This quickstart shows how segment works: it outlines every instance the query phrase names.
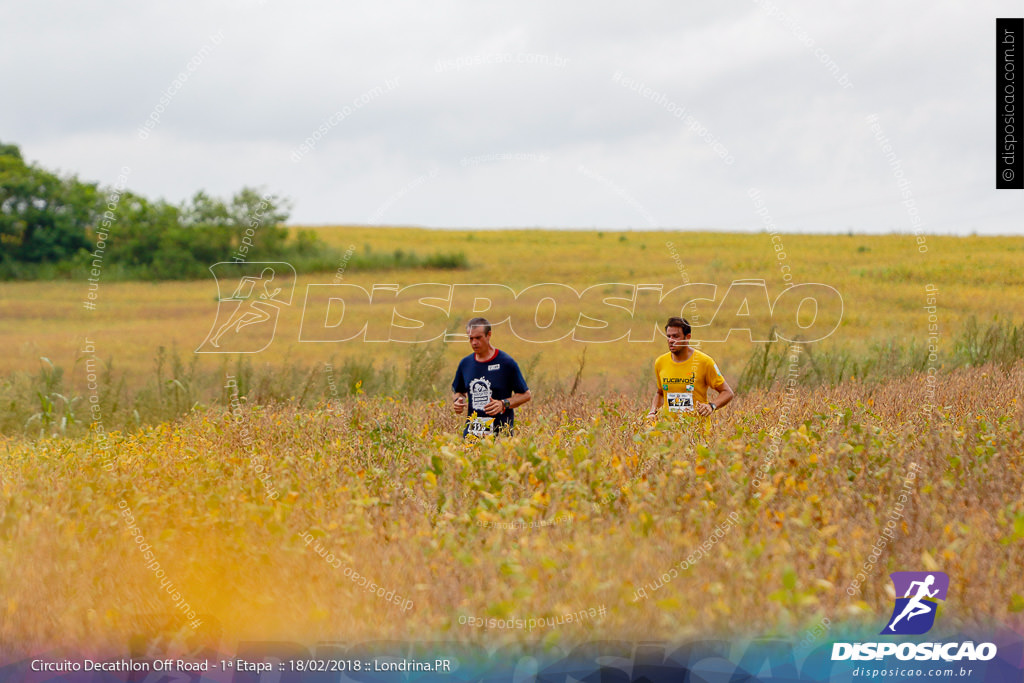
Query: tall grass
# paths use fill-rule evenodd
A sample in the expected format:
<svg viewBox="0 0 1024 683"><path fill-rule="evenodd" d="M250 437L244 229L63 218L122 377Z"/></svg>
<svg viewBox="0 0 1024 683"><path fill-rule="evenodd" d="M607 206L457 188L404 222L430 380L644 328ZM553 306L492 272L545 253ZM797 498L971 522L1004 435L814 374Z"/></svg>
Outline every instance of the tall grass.
<svg viewBox="0 0 1024 683"><path fill-rule="evenodd" d="M1011 363L1024 357L1024 325L1014 325L1012 321L995 319L986 327L982 328L975 316L971 316L959 333L954 345L952 366L976 366L991 362L1002 364Z"/></svg>
<svg viewBox="0 0 1024 683"><path fill-rule="evenodd" d="M874 386L798 387L786 416L776 390L753 390L715 417L715 428L698 441L670 421L646 426L642 398L564 393L522 409L517 437L477 444L459 439L458 419L439 401L346 394L329 406L242 404L238 417L221 407L192 411L178 421L112 435L105 451L92 438L0 438L0 596L0 639L10 656L61 646L120 655L154 612L177 613L124 525L120 501L125 501L162 568L205 623L193 636L215 651L232 651L238 641L352 642L390 640L569 645L593 639L687 639L699 634L793 633L824 618L877 630L892 608L887 573L910 567L944 571L957 580L957 595L943 606L942 631L1018 619L1024 595L1024 471L1018 465L1024 442L1024 363L1000 372L968 367L951 372L937 388L939 409L928 415L910 408L928 400L922 382L883 381ZM482 630L464 624L465 617L526 618L554 616L593 607L608 607L601 620L537 629ZM896 502L907 490L894 538L852 596L847 591L872 554ZM343 570L351 569L415 603L407 613L358 586ZM693 556L731 514L739 521L694 562ZM281 497L269 500L256 472L268 475ZM663 577L683 560L691 563L668 582ZM341 565L332 567L316 550L327 548ZM549 526L509 528L534 521ZM912 467L920 473L905 489Z"/></svg>
<svg viewBox="0 0 1024 683"><path fill-rule="evenodd" d="M311 365L288 361L276 366L261 364L246 354L223 360L218 372L199 372L195 353L185 358L175 349L158 348L149 379L139 389L128 391L124 374L117 372L113 359L100 362L96 392L105 429L135 428L177 419L210 406L229 406L232 397L224 378L234 376L238 394L251 404L286 404L304 408L358 394L410 399L428 399L447 395L451 370L445 363L443 343L429 344L411 344L404 369L376 361L370 356L347 357L339 364L333 360ZM778 387L788 381L806 387L835 386L847 381L873 384L935 369L943 372L990 363L1006 366L1024 357L1024 326L996 320L984 327L972 317L949 346L930 362L928 348L913 340L908 343L893 339L875 345L860 355L843 348L819 350L815 345L802 345L799 353L793 354L793 345L766 342L754 350L733 387L741 392ZM43 358L35 374L19 373L0 380L0 431L36 435L80 434L89 429L91 394L69 384L64 369ZM542 352L524 358L521 366L536 394L556 395L577 393L585 376L585 354L579 357L574 367L542 368ZM648 379L639 378L635 393L646 395Z"/></svg>
<svg viewBox="0 0 1024 683"><path fill-rule="evenodd" d="M772 342L760 344L751 354L739 377L738 388L745 390L778 386L792 379L801 386L835 385L848 380L875 383L925 372L932 368L944 370L988 364L1007 365L1024 358L1024 323L1016 325L1009 321L994 320L983 327L973 315L957 333L950 348L939 351L931 360L928 345L913 338L908 342L895 338L872 344L867 352L856 354L840 347L822 351L813 345Z"/></svg>
<svg viewBox="0 0 1024 683"><path fill-rule="evenodd" d="M233 377L238 394L250 404L268 405L287 404L303 408L357 394L425 399L445 392L450 381L442 344L412 344L405 369L375 362L370 356L354 357L312 365L290 362L274 367L259 363L244 355L224 359L216 373L199 373L195 353L185 358L175 349L158 347L151 376L135 391L127 391L124 375L117 373L112 359L95 361L96 388L83 392L67 383L64 370L43 357L36 374L17 373L0 381L0 431L7 434L22 433L37 436L70 435L84 433L98 414L105 430L132 428L172 421L211 406L229 406L235 389L228 388L226 378ZM100 405L97 412L89 411L90 402Z"/></svg>

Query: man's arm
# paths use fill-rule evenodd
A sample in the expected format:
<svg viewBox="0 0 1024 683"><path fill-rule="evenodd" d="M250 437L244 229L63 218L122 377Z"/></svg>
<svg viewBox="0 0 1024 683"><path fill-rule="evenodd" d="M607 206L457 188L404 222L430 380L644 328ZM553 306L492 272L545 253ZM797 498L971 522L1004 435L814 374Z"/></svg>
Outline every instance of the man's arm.
<svg viewBox="0 0 1024 683"><path fill-rule="evenodd" d="M509 409L513 409L528 402L532 399L532 392L528 389L523 393L514 393L508 398L509 404ZM484 412L490 416L496 416L506 411L503 401L498 399L493 399L484 407Z"/></svg>
<svg viewBox="0 0 1024 683"><path fill-rule="evenodd" d="M732 390L732 388L723 378L722 383L722 387L718 390L718 394L712 402L715 403L715 410L726 407L731 400L737 396Z"/></svg>
<svg viewBox="0 0 1024 683"><path fill-rule="evenodd" d="M718 395L706 404L698 404L697 409L698 413L703 416L710 415L713 411L711 407L713 404L716 410L720 409L729 403L733 399L735 395L727 381L723 380L722 386L718 389Z"/></svg>
<svg viewBox="0 0 1024 683"><path fill-rule="evenodd" d="M734 392L728 382L723 379L723 382L718 394L715 398L713 402L716 406L716 410L723 407L732 401L735 395Z"/></svg>
<svg viewBox="0 0 1024 683"><path fill-rule="evenodd" d="M707 416L728 404L734 397L734 392L724 377L720 372L716 363L711 361L705 372L705 379L706 385L710 388L715 388L718 393L714 399L709 399L709 403L696 405L695 408L698 414L702 416ZM715 385L720 378L720 384L716 387Z"/></svg>
<svg viewBox="0 0 1024 683"><path fill-rule="evenodd" d="M532 398L532 392L528 389L523 393L515 393L509 398L510 408L514 409L515 408L529 402Z"/></svg>
<svg viewBox="0 0 1024 683"><path fill-rule="evenodd" d="M468 391L468 387L462 372L464 360L459 362L451 385L451 389L453 393L453 402L452 407L455 414L460 415L466 412L466 399Z"/></svg>
<svg viewBox="0 0 1024 683"><path fill-rule="evenodd" d="M657 375L657 368L655 371L655 379L656 391L654 395L650 409L648 413L648 417L656 417L659 410L664 404L664 392L661 385L660 379Z"/></svg>
<svg viewBox="0 0 1024 683"><path fill-rule="evenodd" d="M528 402L532 399L532 394L527 385L520 368L515 361L511 360L504 376L509 383L511 393L507 400L509 401L509 410L513 409ZM506 411L503 400L499 399L493 399L484 407L484 412L490 416L496 416Z"/></svg>

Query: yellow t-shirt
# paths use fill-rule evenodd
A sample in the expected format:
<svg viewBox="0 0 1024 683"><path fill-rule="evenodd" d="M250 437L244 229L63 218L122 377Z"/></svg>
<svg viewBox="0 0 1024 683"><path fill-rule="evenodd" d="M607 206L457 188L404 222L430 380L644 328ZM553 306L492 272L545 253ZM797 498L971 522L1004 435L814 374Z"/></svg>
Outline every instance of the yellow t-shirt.
<svg viewBox="0 0 1024 683"><path fill-rule="evenodd" d="M726 381L711 357L695 349L690 358L682 363L674 361L670 352L656 358L655 365L656 380L664 395L664 406L670 413L696 413L694 406L698 402L707 402L707 386L720 390Z"/></svg>

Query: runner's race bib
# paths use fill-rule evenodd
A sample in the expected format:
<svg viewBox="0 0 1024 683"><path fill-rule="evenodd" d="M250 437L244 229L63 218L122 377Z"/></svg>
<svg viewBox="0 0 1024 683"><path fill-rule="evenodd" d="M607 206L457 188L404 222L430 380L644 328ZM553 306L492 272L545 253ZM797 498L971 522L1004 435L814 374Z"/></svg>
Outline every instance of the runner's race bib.
<svg viewBox="0 0 1024 683"><path fill-rule="evenodd" d="M670 412L680 413L693 411L693 392L669 392L667 395L667 403Z"/></svg>
<svg viewBox="0 0 1024 683"><path fill-rule="evenodd" d="M467 434L479 437L482 437L495 434L494 427L495 417L475 415L469 419Z"/></svg>

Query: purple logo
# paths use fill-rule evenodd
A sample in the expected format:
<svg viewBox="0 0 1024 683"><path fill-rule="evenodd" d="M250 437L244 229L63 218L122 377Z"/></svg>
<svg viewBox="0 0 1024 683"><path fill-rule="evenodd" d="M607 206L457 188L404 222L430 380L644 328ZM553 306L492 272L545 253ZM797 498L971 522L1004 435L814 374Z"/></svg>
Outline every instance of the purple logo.
<svg viewBox="0 0 1024 683"><path fill-rule="evenodd" d="M949 584L949 576L942 572L904 571L890 574L897 595L893 612L886 627L880 633L884 635L919 635L928 632L934 624L939 600L946 600Z"/></svg>

